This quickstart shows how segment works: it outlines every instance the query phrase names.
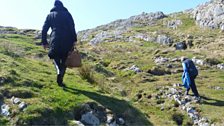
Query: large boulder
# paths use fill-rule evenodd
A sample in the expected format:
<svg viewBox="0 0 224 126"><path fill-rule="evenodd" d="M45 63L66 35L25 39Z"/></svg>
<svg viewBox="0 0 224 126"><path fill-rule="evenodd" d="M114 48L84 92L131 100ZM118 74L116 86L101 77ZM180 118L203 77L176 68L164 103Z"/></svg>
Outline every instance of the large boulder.
<svg viewBox="0 0 224 126"><path fill-rule="evenodd" d="M177 50L183 50L187 49L187 44L184 42L179 42L175 44L176 51Z"/></svg>
<svg viewBox="0 0 224 126"><path fill-rule="evenodd" d="M81 119L81 123L82 122L87 125L91 125L96 126L100 125L100 121L99 120L92 112L87 112L87 113L82 115Z"/></svg>

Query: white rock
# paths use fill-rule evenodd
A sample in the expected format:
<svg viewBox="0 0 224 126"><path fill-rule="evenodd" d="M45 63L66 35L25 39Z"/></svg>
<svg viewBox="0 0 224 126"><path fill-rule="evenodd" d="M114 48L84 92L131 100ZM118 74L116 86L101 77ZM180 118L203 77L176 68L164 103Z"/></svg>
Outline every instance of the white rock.
<svg viewBox="0 0 224 126"><path fill-rule="evenodd" d="M124 125L125 123L124 119L122 118L118 118L118 121L120 125Z"/></svg>
<svg viewBox="0 0 224 126"><path fill-rule="evenodd" d="M1 114L4 116L9 116L10 114L9 110L10 108L8 105L4 104L1 106Z"/></svg>
<svg viewBox="0 0 224 126"><path fill-rule="evenodd" d="M114 119L115 118L111 115L107 115L107 123L111 123Z"/></svg>
<svg viewBox="0 0 224 126"><path fill-rule="evenodd" d="M18 98L14 98L13 103L14 104L18 104L22 101Z"/></svg>
<svg viewBox="0 0 224 126"><path fill-rule="evenodd" d="M74 120L74 121L71 122L73 123L77 126L85 126L82 122Z"/></svg>
<svg viewBox="0 0 224 126"><path fill-rule="evenodd" d="M24 110L27 106L28 105L24 102L21 102L18 106L20 110Z"/></svg>

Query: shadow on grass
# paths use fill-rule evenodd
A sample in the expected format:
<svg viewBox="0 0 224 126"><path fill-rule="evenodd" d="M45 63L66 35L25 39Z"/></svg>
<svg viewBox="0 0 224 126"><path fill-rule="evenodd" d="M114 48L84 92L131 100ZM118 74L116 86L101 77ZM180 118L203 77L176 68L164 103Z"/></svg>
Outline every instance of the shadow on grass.
<svg viewBox="0 0 224 126"><path fill-rule="evenodd" d="M68 87L67 87L63 89L67 92L69 92L75 94L82 94L97 102L101 104L105 107L111 110L118 116L120 116L124 118L126 122L127 125L132 126L153 126L153 125L146 117L146 116L137 109L130 105L127 101L123 100L121 100L111 97L99 94L95 92L92 92L81 90Z"/></svg>
<svg viewBox="0 0 224 126"><path fill-rule="evenodd" d="M216 106L224 106L224 101L219 100L206 97L207 96L202 96L200 97L205 100L202 101L202 104L204 104Z"/></svg>

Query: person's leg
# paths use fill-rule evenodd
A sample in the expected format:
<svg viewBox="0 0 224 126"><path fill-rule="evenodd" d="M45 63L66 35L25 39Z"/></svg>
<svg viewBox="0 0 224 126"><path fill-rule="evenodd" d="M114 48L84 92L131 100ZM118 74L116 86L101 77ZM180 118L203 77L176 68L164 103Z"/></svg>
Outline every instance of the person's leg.
<svg viewBox="0 0 224 126"><path fill-rule="evenodd" d="M185 92L185 95L189 95L190 88L187 88Z"/></svg>
<svg viewBox="0 0 224 126"><path fill-rule="evenodd" d="M62 81L65 74L66 70L66 68L67 68L65 64L66 60L66 58L62 58L61 61L61 69Z"/></svg>
<svg viewBox="0 0 224 126"><path fill-rule="evenodd" d="M54 64L57 74L57 82L59 86L63 86L63 77L62 73L61 60L60 58L56 58L53 60Z"/></svg>
<svg viewBox="0 0 224 126"><path fill-rule="evenodd" d="M197 98L199 96L196 85L195 86L195 81L193 77L190 78L191 82L191 85L190 86L192 91Z"/></svg>

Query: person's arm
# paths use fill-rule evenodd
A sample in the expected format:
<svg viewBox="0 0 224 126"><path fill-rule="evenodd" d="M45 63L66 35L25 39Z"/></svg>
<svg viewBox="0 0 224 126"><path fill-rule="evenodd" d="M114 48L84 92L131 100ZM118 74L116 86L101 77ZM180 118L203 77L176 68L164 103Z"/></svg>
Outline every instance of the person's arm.
<svg viewBox="0 0 224 126"><path fill-rule="evenodd" d="M48 15L44 23L42 30L42 42L41 42L45 50L48 46L47 37L47 33L50 27L49 20L49 15Z"/></svg>
<svg viewBox="0 0 224 126"><path fill-rule="evenodd" d="M70 28L73 38L73 43L74 41L73 45L75 46L77 41L77 36L75 28L75 24L72 16L69 12L70 24Z"/></svg>
<svg viewBox="0 0 224 126"><path fill-rule="evenodd" d="M186 65L183 63L182 62L183 71L182 78L182 82L184 80L185 76L186 69Z"/></svg>

